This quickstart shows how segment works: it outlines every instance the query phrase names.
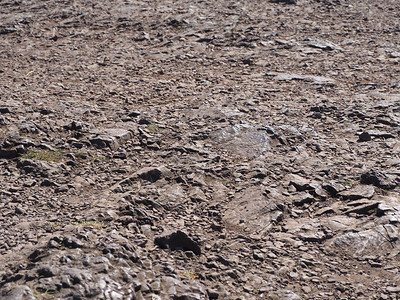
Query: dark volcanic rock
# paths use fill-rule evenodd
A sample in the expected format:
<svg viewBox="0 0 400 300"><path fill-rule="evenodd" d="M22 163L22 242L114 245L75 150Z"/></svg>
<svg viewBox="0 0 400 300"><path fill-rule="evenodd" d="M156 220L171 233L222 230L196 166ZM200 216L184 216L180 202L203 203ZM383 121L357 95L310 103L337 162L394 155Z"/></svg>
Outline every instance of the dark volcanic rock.
<svg viewBox="0 0 400 300"><path fill-rule="evenodd" d="M377 170L373 169L361 175L361 183L366 184L371 184L384 189L394 189L397 185L397 184L394 179L388 176Z"/></svg>
<svg viewBox="0 0 400 300"><path fill-rule="evenodd" d="M176 250L191 251L197 255L201 255L201 249L198 244L188 237L185 233L181 231L177 231L177 232L171 234L167 236L155 238L155 244L164 249L168 248L172 250Z"/></svg>
<svg viewBox="0 0 400 300"><path fill-rule="evenodd" d="M273 3L277 3L292 4L297 4L296 0L268 0Z"/></svg>
<svg viewBox="0 0 400 300"><path fill-rule="evenodd" d="M151 182L155 182L164 177L165 178L169 176L170 176L170 171L165 167L145 167L147 168L140 169L137 173L138 177L144 180L146 180Z"/></svg>

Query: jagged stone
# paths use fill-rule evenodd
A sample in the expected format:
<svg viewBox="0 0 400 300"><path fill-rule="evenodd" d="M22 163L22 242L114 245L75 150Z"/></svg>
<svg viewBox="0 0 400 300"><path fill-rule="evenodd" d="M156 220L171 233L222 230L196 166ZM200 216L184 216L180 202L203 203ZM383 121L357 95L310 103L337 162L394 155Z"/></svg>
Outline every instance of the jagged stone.
<svg viewBox="0 0 400 300"><path fill-rule="evenodd" d="M185 233L181 231L177 231L177 232L171 234L167 236L161 237L157 237L155 240L155 244L164 249L167 248L174 250L191 251L197 255L201 255L201 249L198 244L188 237Z"/></svg>

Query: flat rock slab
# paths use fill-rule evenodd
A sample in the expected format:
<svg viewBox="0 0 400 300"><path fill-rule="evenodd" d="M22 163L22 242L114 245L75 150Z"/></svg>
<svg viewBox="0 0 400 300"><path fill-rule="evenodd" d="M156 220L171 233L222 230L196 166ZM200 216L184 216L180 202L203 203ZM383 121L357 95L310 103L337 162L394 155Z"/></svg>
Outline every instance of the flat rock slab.
<svg viewBox="0 0 400 300"><path fill-rule="evenodd" d="M313 48L316 48L324 50L333 50L344 51L344 49L337 45L329 41L317 39L307 39L303 41L303 44Z"/></svg>
<svg viewBox="0 0 400 300"><path fill-rule="evenodd" d="M367 185L357 185L348 190L339 193L340 197L341 196L345 199L355 200L363 198L372 198L375 192L375 188L373 186Z"/></svg>
<svg viewBox="0 0 400 300"><path fill-rule="evenodd" d="M259 187L250 187L235 195L234 199L230 202L223 218L225 223L228 228L237 229L245 229L250 232L254 232L266 229L271 226L271 222L276 221L277 216L276 212L280 212L275 201L280 201L279 197L282 197L281 201L283 201L283 195L271 195L267 196L263 195L263 190Z"/></svg>
<svg viewBox="0 0 400 300"><path fill-rule="evenodd" d="M399 233L397 227L389 224L384 225L380 225L373 228L357 232L348 232L334 238L329 244L333 247L338 248L348 253L359 255L372 254L377 255L392 251L395 248L399 248L400 244L398 240L398 235Z"/></svg>
<svg viewBox="0 0 400 300"><path fill-rule="evenodd" d="M320 242L324 241L327 237L323 230L322 230L320 222L314 219L308 218L299 218L297 219L288 219L285 224L284 227L287 232L292 234L298 237L302 240L310 242Z"/></svg>
<svg viewBox="0 0 400 300"><path fill-rule="evenodd" d="M280 81L290 81L294 80L301 81L309 82L313 84L320 85L325 85L332 86L336 85L336 81L334 79L326 77L321 76L305 75L296 74L290 73L267 72L266 75L268 76L272 76L275 80Z"/></svg>
<svg viewBox="0 0 400 300"><path fill-rule="evenodd" d="M97 133L90 138L90 141L93 146L99 149L107 148L108 146L112 150L117 150L120 146L133 137L133 133L129 130L117 128L104 129L101 133Z"/></svg>
<svg viewBox="0 0 400 300"><path fill-rule="evenodd" d="M254 158L259 156L270 149L270 145L271 143L270 139L266 133L252 126L244 124L236 125L223 128L220 129L211 134L211 138L215 144L219 149L227 151L234 155L246 158Z"/></svg>

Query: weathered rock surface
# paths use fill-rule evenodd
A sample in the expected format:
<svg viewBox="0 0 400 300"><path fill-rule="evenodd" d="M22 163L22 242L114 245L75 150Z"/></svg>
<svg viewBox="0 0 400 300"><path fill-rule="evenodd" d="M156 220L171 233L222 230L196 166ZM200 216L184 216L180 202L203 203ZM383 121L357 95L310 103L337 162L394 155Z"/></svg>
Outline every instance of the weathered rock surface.
<svg viewBox="0 0 400 300"><path fill-rule="evenodd" d="M144 1L130 0L20 1L2 0L0 7L0 299L139 299L143 300L186 299L397 299L399 295L400 158L399 0L354 0L188 1L176 0Z"/></svg>

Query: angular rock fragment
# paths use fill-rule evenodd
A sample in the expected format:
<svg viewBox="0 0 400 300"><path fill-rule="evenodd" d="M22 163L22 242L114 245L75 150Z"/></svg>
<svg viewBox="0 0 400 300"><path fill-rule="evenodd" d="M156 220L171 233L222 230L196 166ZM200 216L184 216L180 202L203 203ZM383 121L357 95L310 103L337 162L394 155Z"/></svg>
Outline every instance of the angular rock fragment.
<svg viewBox="0 0 400 300"><path fill-rule="evenodd" d="M93 146L99 149L107 148L107 147L114 151L118 149L120 146L133 137L133 133L131 131L123 129L117 128L108 128L110 129L106 129L101 133L95 135L90 138L90 141Z"/></svg>
<svg viewBox="0 0 400 300"><path fill-rule="evenodd" d="M371 170L361 175L361 183L364 184L371 184L378 187L385 189L394 189L397 185L397 184L394 179L388 176L377 170L371 169Z"/></svg>
<svg viewBox="0 0 400 300"><path fill-rule="evenodd" d="M310 181L307 179L296 174L290 174L288 175L289 185L293 185L295 187L297 191L303 191L312 189L310 186Z"/></svg>
<svg viewBox="0 0 400 300"><path fill-rule="evenodd" d="M171 173L166 167L162 166L160 167L146 167L142 169L141 169L136 173L139 178L152 182L155 182L160 179L164 177L164 178L168 177L172 174Z"/></svg>
<svg viewBox="0 0 400 300"><path fill-rule="evenodd" d="M155 238L155 244L164 249L168 248L172 250L192 251L194 254L199 255L201 254L201 249L197 243L187 236L187 234L181 231L177 231L177 232L171 234L167 236Z"/></svg>
<svg viewBox="0 0 400 300"><path fill-rule="evenodd" d="M304 44L310 47L325 50L336 50L343 51L343 49L339 46L331 42L323 40L317 39L305 39L304 42Z"/></svg>
<svg viewBox="0 0 400 300"><path fill-rule="evenodd" d="M363 132L359 135L358 143L359 142L364 142L371 141L372 138L369 132L365 131Z"/></svg>
<svg viewBox="0 0 400 300"><path fill-rule="evenodd" d="M293 202L296 206L300 206L305 204L310 203L315 201L314 197L308 193L303 193L297 197L296 198Z"/></svg>
<svg viewBox="0 0 400 300"><path fill-rule="evenodd" d="M356 185L350 189L345 191L340 192L339 195L343 197L345 199L355 200L363 198L370 198L374 195L375 191L375 187L368 185Z"/></svg>
<svg viewBox="0 0 400 300"><path fill-rule="evenodd" d="M326 190L333 196L335 196L339 193L345 190L346 189L345 186L339 183L335 182L331 182L329 183L325 183L321 186Z"/></svg>
<svg viewBox="0 0 400 300"><path fill-rule="evenodd" d="M0 158L3 158L10 159L18 157L19 155L25 152L25 149L23 145L18 145L20 146L9 148L1 148L0 146Z"/></svg>
<svg viewBox="0 0 400 300"><path fill-rule="evenodd" d="M296 0L268 0L272 3L281 3L294 5L297 4Z"/></svg>
<svg viewBox="0 0 400 300"><path fill-rule="evenodd" d="M284 73L271 72L267 72L266 75L274 77L275 80L280 81L289 81L293 80L309 82L313 84L320 85L332 86L336 85L336 81L333 79L326 77L321 76L305 75L296 74Z"/></svg>
<svg viewBox="0 0 400 300"><path fill-rule="evenodd" d="M358 141L360 142L364 142L369 141L373 138L371 137L387 139L396 138L396 136L395 135L388 132L376 130L369 130L367 131L363 131L363 132L359 134L359 138Z"/></svg>
<svg viewBox="0 0 400 300"><path fill-rule="evenodd" d="M37 133L40 131L35 123L36 122L30 121L24 121L19 125L19 129L21 132L28 133Z"/></svg>
<svg viewBox="0 0 400 300"><path fill-rule="evenodd" d="M375 201L368 201L365 203L361 202L359 205L355 205L355 207L348 208L344 213L347 214L355 213L358 214L365 214L369 215L373 213L375 213L379 203ZM347 204L350 205L350 204L351 203Z"/></svg>
<svg viewBox="0 0 400 300"><path fill-rule="evenodd" d="M27 285L23 285L21 286L16 286L7 288L3 288L0 293L0 298L4 300L33 300L37 299L34 294L31 288L30 289Z"/></svg>
<svg viewBox="0 0 400 300"><path fill-rule="evenodd" d="M336 237L329 243L333 246L341 249L346 252L354 254L361 255L370 253L379 254L384 253L390 251L394 248L399 248L400 244L399 245L398 240L394 241L392 237L398 237L399 232L397 228L392 225L388 224L386 225L379 225L373 228L357 232L348 232L340 235ZM390 228L386 227L390 225Z"/></svg>
<svg viewBox="0 0 400 300"><path fill-rule="evenodd" d="M17 167L22 169L24 172L29 173L33 173L44 177L48 177L50 169L51 169L49 165L46 163L41 161L37 161L28 159L22 159L18 161L17 166Z"/></svg>

